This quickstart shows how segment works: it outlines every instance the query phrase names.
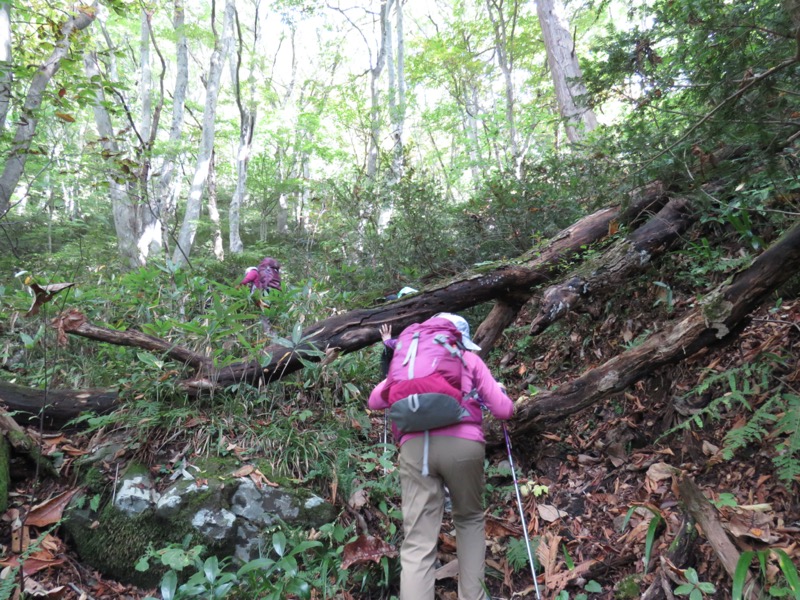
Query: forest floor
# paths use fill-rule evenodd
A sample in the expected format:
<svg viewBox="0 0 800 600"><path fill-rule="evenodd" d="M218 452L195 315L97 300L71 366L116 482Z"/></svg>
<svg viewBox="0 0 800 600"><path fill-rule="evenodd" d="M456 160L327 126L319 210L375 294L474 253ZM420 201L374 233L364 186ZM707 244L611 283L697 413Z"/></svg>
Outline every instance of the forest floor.
<svg viewBox="0 0 800 600"><path fill-rule="evenodd" d="M705 598L731 598L731 578L701 531L685 564L672 566L660 560L682 528L684 501L676 484L676 472L692 478L718 509L717 515L739 551L781 547L800 565L800 496L797 481L788 487L778 479L775 466L776 440L767 434L726 460L722 454L725 433L746 423L749 413L739 401L715 410L715 420L704 419L704 426L666 433L718 397L732 394L729 380L710 386L701 394L689 394L715 373L731 371L768 352L783 357L782 385L797 394L800 389L800 300L771 311L762 310L731 345L707 350L578 414L567 421L528 438L514 440L513 457L520 486L529 491L531 482L547 488L538 496L529 492L522 500L531 537L537 544L539 587L542 598L574 598L582 593L595 599L640 598L661 568L675 581L686 581L683 569L694 567L701 581L713 584L716 590ZM645 329L645 322L613 324L619 335L608 335L595 323L584 331L580 316L570 316L567 325L575 342L590 339L590 343L564 343L507 352L497 366L515 394L528 393L532 373L537 373L536 386L549 390L585 369L620 352L619 337L626 339ZM35 554L25 561L29 596L71 600L140 599L157 593L107 580L81 562L60 537L58 527L48 533ZM509 541L521 537L519 510L509 475L489 474L491 504L487 508L487 580L493 599L535 598L530 569L520 557L518 544L513 557ZM5 551L19 542L11 536L11 524L28 499L54 497L60 490L51 482L47 490L32 477L16 480L11 499L12 507L3 517L0 539ZM97 441L76 436L52 436L43 440L47 447L68 454L81 454ZM440 561L445 566L456 557L452 525L446 515L440 538ZM773 381L747 390L743 396L751 411L767 401L773 390ZM456 583L444 567L437 589L438 599L457 600ZM505 446L487 448L489 464L496 467L508 459ZM643 563L649 539L653 540L648 568ZM767 574L775 578L779 569L768 563ZM367 597L355 593L342 599L361 600ZM375 438L383 427L376 422Z"/></svg>

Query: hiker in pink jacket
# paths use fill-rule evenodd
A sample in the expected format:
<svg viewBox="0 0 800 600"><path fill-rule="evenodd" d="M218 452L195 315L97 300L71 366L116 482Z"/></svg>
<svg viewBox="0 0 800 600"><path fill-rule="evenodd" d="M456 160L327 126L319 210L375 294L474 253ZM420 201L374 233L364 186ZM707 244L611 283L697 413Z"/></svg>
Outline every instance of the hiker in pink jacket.
<svg viewBox="0 0 800 600"><path fill-rule="evenodd" d="M485 406L497 419L507 420L513 415L514 405L479 356L468 351L463 353L464 363L461 386L462 392L474 392L462 402L471 416L456 424L429 431L427 456L425 456L425 432L402 433L393 425L393 431L400 455L399 464L401 482L404 537L400 553L401 563L400 600L434 600L434 576L438 537L444 512L445 486L449 489L452 503L452 515L456 531L459 576L458 580L459 600L486 600L484 589L485 533L483 498L485 485L484 468L485 453L481 405ZM471 341L468 324L460 315L441 313L435 317L451 320L461 333L463 345L470 350L481 350ZM388 382L385 378L370 394L367 407L374 410L389 409L384 390ZM429 475L423 475L423 462L427 462ZM381 331L385 343L389 338Z"/></svg>
<svg viewBox="0 0 800 600"><path fill-rule="evenodd" d="M265 257L257 267L247 267L244 278L236 285L236 289L245 286L250 288L251 297L257 306L262 309L269 307L269 303L266 297L269 292L282 289L281 282L280 265L278 261L271 257ZM268 317L262 314L261 321L263 330L267 335L272 335L273 331Z"/></svg>

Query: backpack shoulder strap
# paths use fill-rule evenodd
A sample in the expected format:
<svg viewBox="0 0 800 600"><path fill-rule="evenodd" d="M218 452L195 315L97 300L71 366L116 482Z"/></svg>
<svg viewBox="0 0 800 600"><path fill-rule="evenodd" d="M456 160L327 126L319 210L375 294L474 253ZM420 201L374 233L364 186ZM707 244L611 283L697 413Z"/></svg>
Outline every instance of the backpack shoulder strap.
<svg viewBox="0 0 800 600"><path fill-rule="evenodd" d="M408 366L408 379L414 379L414 370L418 345L419 343L419 333L418 331L414 333L407 353L402 364L404 366Z"/></svg>

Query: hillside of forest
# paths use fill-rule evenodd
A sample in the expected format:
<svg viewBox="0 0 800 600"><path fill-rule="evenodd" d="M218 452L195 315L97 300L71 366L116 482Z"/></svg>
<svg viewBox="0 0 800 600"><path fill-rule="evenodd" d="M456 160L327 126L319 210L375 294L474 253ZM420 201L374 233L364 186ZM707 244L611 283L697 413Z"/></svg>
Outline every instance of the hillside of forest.
<svg viewBox="0 0 800 600"><path fill-rule="evenodd" d="M293 0L102 2L64 7L31 0L0 4L0 588L0 598L175 600L186 598L388 600L399 597L399 552L403 538L397 453L382 412L367 411L368 394L382 378L380 326L399 332L444 310L465 316L486 363L516 405L507 427L486 417L486 590L491 599L800 599L800 5L797 0L601 2L495 0L415 3L393 0L317 6ZM255 554L243 558L228 532L220 543L176 519L152 499L202 489L226 516L242 484L282 508L243 535ZM446 509L437 551L437 599L458 599L456 544L451 514ZM282 286L263 297L241 281L267 255L279 262ZM127 520L118 508L122 493L152 502Z"/></svg>

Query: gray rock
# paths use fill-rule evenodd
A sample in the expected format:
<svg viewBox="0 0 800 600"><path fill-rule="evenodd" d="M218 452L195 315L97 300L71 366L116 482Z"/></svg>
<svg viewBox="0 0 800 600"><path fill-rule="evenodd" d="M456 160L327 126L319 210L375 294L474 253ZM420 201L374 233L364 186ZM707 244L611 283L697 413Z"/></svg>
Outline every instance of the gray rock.
<svg viewBox="0 0 800 600"><path fill-rule="evenodd" d="M133 516L138 515L154 507L156 502L156 494L153 488L153 484L149 476L139 474L124 478L116 494L114 505L119 511L129 516Z"/></svg>

